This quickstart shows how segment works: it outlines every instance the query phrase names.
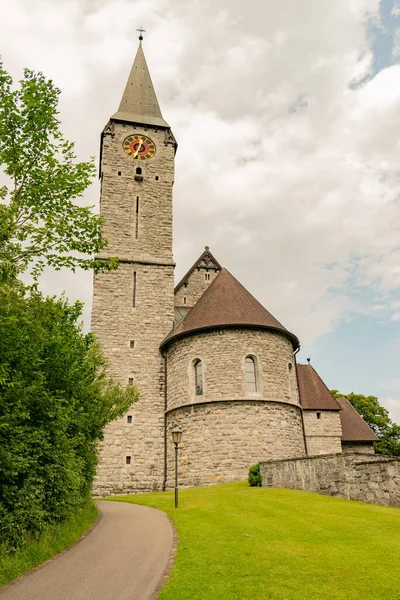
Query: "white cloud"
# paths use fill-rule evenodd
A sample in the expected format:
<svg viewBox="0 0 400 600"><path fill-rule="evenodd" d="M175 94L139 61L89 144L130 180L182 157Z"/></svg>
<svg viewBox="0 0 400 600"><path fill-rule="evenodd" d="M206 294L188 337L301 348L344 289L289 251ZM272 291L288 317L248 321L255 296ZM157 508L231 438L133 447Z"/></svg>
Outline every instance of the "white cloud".
<svg viewBox="0 0 400 600"><path fill-rule="evenodd" d="M367 30L368 19L379 20L379 0L284 0L280 2L257 0L245 8L240 0L189 2L181 0L109 0L38 2L1 0L10 27L3 31L3 54L6 66L19 78L23 65L42 70L62 87L61 117L67 137L76 140L81 159L98 152L99 134L110 115L116 110L137 45L137 26L146 27L145 51L162 109L179 142L175 188L174 247L178 279L207 243L218 258L289 328L308 344L330 331L352 311L362 310L349 286L372 286L390 311L388 293L400 286L400 252L398 248L399 188L400 66L392 65L361 86L350 89L349 84L360 81L371 72L372 56ZM91 302L91 274L65 277L67 293ZM60 279L46 275L43 284L46 289L60 289ZM85 196L86 203L97 203L99 189L96 183ZM289 110L302 98L302 110Z"/></svg>
<svg viewBox="0 0 400 600"><path fill-rule="evenodd" d="M400 425L400 399L389 397L384 397L379 399L379 402L389 411L391 420L396 423Z"/></svg>

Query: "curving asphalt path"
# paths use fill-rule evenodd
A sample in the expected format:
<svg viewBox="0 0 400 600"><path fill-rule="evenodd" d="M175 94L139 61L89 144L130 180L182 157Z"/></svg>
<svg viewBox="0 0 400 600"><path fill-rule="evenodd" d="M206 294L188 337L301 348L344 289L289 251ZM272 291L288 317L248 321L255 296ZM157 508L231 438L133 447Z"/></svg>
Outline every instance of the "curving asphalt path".
<svg viewBox="0 0 400 600"><path fill-rule="evenodd" d="M156 592L171 558L174 542L174 534L172 526L164 513L151 508L120 502L103 502L98 503L101 514L101 520L95 528L77 544L10 584L0 589L0 600L149 600L157 596Z"/></svg>

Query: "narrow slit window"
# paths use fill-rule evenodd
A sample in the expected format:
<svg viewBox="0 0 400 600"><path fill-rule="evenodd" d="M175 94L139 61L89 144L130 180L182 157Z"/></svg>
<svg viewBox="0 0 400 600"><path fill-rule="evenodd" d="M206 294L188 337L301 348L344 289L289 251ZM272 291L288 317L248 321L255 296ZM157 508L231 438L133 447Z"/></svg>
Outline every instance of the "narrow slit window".
<svg viewBox="0 0 400 600"><path fill-rule="evenodd" d="M131 378L128 378L128 383L129 385L133 385L134 381L133 377L129 377Z"/></svg>
<svg viewBox="0 0 400 600"><path fill-rule="evenodd" d="M137 175L141 175L142 173L142 169L141 167L137 167L136 169L136 173Z"/></svg>
<svg viewBox="0 0 400 600"><path fill-rule="evenodd" d="M256 392L257 390L256 371L256 367L254 358L248 355L245 360L245 374L246 392Z"/></svg>
<svg viewBox="0 0 400 600"><path fill-rule="evenodd" d="M321 417L321 413L319 412L316 413L317 419L320 419Z"/></svg>
<svg viewBox="0 0 400 600"><path fill-rule="evenodd" d="M135 235L136 239L138 238L139 226L139 196L137 196L136 199L136 212L135 231Z"/></svg>
<svg viewBox="0 0 400 600"><path fill-rule="evenodd" d="M136 270L133 274L133 308L137 307L136 306L136 291L137 281Z"/></svg>
<svg viewBox="0 0 400 600"><path fill-rule="evenodd" d="M130 348L133 349L134 349L135 345L135 340L130 340Z"/></svg>
<svg viewBox="0 0 400 600"><path fill-rule="evenodd" d="M131 463L131 456L126 456L126 465L130 465Z"/></svg>
<svg viewBox="0 0 400 600"><path fill-rule="evenodd" d="M132 415L128 415L127 418L127 422L128 424L132 424Z"/></svg>
<svg viewBox="0 0 400 600"><path fill-rule="evenodd" d="M185 306L187 303L187 297L183 297L183 302Z"/></svg>
<svg viewBox="0 0 400 600"><path fill-rule="evenodd" d="M198 359L194 363L194 369L195 391L195 395L198 396L203 395L203 384L202 365L202 361Z"/></svg>

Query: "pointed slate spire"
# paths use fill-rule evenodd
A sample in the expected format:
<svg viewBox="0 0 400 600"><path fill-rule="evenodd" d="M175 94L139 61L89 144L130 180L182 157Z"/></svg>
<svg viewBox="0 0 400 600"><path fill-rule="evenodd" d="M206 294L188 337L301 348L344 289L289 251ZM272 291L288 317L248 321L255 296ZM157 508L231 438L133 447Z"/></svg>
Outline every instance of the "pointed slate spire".
<svg viewBox="0 0 400 600"><path fill-rule="evenodd" d="M113 120L157 126L169 128L168 123L163 119L146 61L143 50L141 41L140 39L139 47L124 91L118 111L111 117Z"/></svg>

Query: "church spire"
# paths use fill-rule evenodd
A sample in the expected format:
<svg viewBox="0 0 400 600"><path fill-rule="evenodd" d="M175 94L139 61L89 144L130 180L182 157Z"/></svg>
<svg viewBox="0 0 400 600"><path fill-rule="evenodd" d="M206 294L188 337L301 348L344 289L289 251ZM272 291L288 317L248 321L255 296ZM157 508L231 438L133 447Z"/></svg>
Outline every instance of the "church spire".
<svg viewBox="0 0 400 600"><path fill-rule="evenodd" d="M143 37L141 32L139 39L139 46L121 101L118 111L111 118L114 120L170 128L167 122L163 119L146 61L142 46L142 41Z"/></svg>

